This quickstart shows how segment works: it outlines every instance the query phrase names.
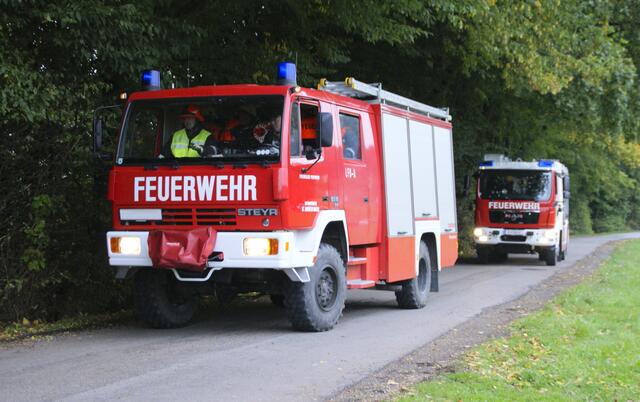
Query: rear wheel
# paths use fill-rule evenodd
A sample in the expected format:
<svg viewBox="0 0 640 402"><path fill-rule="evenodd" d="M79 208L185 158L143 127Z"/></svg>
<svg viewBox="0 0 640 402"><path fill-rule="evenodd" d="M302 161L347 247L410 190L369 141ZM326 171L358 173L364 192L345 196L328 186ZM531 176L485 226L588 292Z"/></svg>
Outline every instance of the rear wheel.
<svg viewBox="0 0 640 402"><path fill-rule="evenodd" d="M423 308L426 304L431 285L431 264L429 251L427 246L424 242L420 242L420 254L418 276L410 280L402 282L402 290L395 292L397 302L400 307L406 309L416 309Z"/></svg>
<svg viewBox="0 0 640 402"><path fill-rule="evenodd" d="M563 245L564 247L562 240L562 232L560 232L559 253L558 251L558 261L562 261L565 260L566 256L566 250L563 250Z"/></svg>
<svg viewBox="0 0 640 402"><path fill-rule="evenodd" d="M284 304L289 319L296 330L314 332L326 331L334 327L342 315L346 297L346 273L344 264L338 252L333 246L324 243L320 246L315 264L309 269L310 281L305 283L299 282L289 282L285 297Z"/></svg>
<svg viewBox="0 0 640 402"><path fill-rule="evenodd" d="M556 246L554 246L545 250L544 253L545 253L544 258L546 265L550 266L554 266L557 264L558 258L558 250Z"/></svg>
<svg viewBox="0 0 640 402"><path fill-rule="evenodd" d="M145 269L137 272L135 279L135 300L137 317L153 328L174 328L186 325L192 318L197 308L198 297L189 286L176 280L172 272L165 270Z"/></svg>

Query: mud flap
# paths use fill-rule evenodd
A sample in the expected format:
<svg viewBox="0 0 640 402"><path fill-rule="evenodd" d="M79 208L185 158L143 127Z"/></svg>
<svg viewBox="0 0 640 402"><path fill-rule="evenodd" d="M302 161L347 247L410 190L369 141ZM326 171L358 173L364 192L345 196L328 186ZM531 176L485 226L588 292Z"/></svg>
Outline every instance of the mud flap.
<svg viewBox="0 0 640 402"><path fill-rule="evenodd" d="M150 231L148 237L148 244L149 256L152 261L154 268L177 269L181 269L198 272L202 272L205 269L208 257L213 251L215 244L217 233L212 227L206 227L185 231L180 231L162 230Z"/></svg>

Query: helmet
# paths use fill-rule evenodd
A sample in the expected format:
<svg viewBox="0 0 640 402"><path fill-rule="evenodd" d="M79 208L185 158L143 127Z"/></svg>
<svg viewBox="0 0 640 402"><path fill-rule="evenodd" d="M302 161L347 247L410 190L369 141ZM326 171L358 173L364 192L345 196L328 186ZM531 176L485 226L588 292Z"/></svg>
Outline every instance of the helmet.
<svg viewBox="0 0 640 402"><path fill-rule="evenodd" d="M183 112L180 116L181 118L194 117L199 121L202 122L205 120L198 107L194 105L189 105Z"/></svg>

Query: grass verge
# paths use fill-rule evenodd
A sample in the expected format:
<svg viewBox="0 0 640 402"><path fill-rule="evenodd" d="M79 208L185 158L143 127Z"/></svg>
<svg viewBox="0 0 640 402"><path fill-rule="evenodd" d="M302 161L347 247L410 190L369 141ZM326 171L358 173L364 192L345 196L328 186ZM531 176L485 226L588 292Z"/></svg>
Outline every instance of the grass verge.
<svg viewBox="0 0 640 402"><path fill-rule="evenodd" d="M465 355L458 371L418 385L411 395L401 397L401 401L426 400L550 400L636 400L640 394L640 285L640 241L629 241L620 246L595 275L583 283L552 300L539 312L513 323L510 337L495 340L482 345Z"/></svg>
<svg viewBox="0 0 640 402"><path fill-rule="evenodd" d="M103 327L126 321L133 318L133 311L129 310L118 311L120 312L89 315L81 315L69 318L65 318L54 322L43 322L38 320L30 321L26 319L20 322L7 323L0 327L0 342L10 342L30 338L35 338L71 331L101 327Z"/></svg>

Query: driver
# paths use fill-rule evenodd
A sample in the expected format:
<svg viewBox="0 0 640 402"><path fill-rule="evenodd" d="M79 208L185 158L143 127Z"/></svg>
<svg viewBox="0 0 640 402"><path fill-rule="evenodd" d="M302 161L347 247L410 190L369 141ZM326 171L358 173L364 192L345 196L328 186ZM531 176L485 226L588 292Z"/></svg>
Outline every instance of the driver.
<svg viewBox="0 0 640 402"><path fill-rule="evenodd" d="M162 152L158 157L179 158L194 158L215 155L217 152L215 137L208 131L204 129L202 125L204 119L198 107L194 105L189 105L180 116L182 121L183 129L174 132L171 140L164 145Z"/></svg>

